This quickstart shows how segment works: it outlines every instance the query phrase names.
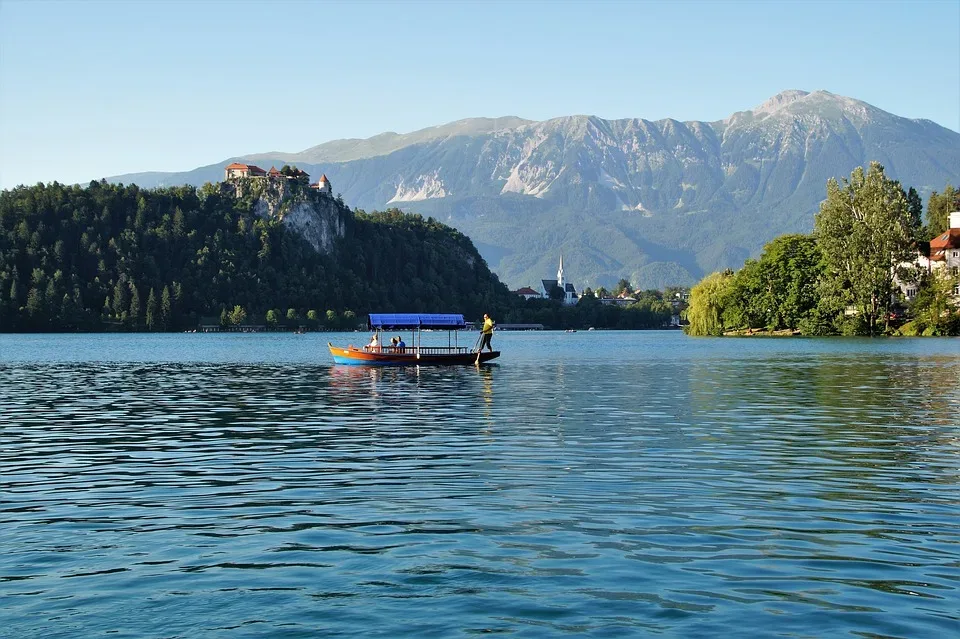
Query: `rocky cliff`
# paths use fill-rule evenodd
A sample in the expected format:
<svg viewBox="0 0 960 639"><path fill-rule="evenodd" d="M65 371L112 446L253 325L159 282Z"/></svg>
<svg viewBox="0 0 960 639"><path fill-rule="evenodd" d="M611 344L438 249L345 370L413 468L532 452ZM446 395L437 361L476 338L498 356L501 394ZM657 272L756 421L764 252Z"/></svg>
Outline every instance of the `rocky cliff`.
<svg viewBox="0 0 960 639"><path fill-rule="evenodd" d="M329 254L332 250L336 239L345 237L346 225L350 212L341 201L322 194L297 181L282 179L253 178L221 183L221 192L240 198L251 197L253 213L263 218L280 220L284 225L300 234L321 254Z"/></svg>

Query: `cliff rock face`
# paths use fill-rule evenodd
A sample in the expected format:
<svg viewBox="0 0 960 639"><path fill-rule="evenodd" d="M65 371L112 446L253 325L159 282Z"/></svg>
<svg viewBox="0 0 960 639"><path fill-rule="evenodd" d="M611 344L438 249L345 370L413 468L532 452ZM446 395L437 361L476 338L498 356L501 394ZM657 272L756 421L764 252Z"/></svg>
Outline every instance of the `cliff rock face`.
<svg viewBox="0 0 960 639"><path fill-rule="evenodd" d="M350 211L337 200L285 179L248 179L224 184L224 189L238 197L243 197L248 194L254 198L253 210L256 215L268 219L278 219L285 225L301 234L319 253L326 254L330 253L336 240L344 237L346 221Z"/></svg>

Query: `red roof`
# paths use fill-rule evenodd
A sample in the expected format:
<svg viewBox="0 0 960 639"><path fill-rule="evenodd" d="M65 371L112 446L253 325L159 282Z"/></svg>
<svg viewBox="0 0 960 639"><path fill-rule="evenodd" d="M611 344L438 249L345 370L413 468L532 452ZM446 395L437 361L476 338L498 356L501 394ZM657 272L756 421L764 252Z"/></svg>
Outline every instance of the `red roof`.
<svg viewBox="0 0 960 639"><path fill-rule="evenodd" d="M536 295L540 296L538 292L528 287L523 287L513 292L518 295Z"/></svg>
<svg viewBox="0 0 960 639"><path fill-rule="evenodd" d="M322 182L329 182L329 181L324 173L318 182L318 184Z"/></svg>
<svg viewBox="0 0 960 639"><path fill-rule="evenodd" d="M265 174L266 172L261 168L257 166L253 165L249 165L241 163L232 163L226 167L226 170L234 169L241 170L246 170L252 173L256 173Z"/></svg>
<svg viewBox="0 0 960 639"><path fill-rule="evenodd" d="M960 228L951 228L930 241L931 254L937 249L960 248Z"/></svg>
<svg viewBox="0 0 960 639"><path fill-rule="evenodd" d="M267 172L272 176L280 175L280 171L275 168L275 166L271 166L271 169Z"/></svg>

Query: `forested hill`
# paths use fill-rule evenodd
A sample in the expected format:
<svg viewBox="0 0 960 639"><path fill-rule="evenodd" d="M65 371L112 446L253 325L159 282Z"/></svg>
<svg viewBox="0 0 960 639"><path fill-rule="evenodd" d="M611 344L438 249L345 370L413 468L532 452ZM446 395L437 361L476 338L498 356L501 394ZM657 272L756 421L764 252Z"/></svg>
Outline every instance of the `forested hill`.
<svg viewBox="0 0 960 639"><path fill-rule="evenodd" d="M377 311L462 312L470 319L514 304L506 287L493 275L466 236L433 220L394 211L368 214L349 210L343 203L292 182L279 199L253 188L238 190L227 184L153 189L93 182L85 188L54 183L0 192L0 331L189 330L211 317L261 324L297 322L321 328L353 328L358 320L352 316Z"/></svg>

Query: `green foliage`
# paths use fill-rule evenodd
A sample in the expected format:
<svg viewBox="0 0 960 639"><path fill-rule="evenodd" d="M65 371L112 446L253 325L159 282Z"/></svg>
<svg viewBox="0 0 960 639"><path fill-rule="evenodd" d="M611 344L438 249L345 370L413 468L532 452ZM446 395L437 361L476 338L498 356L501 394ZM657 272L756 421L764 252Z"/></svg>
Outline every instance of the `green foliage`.
<svg viewBox="0 0 960 639"><path fill-rule="evenodd" d="M873 162L866 173L858 167L842 185L832 178L827 185L827 199L822 203L815 222L815 235L824 257L826 295L840 300L855 309L863 332L873 334L884 331L894 289L894 266L910 260L914 240L906 196L898 183L886 178L882 166Z"/></svg>
<svg viewBox="0 0 960 639"><path fill-rule="evenodd" d="M0 193L0 331L80 330L181 330L197 326L199 320L239 306L258 318L274 308L310 309L335 309L335 320L323 323L330 328L355 328L357 315L345 316L347 308L366 312L460 312L475 318L486 312L500 313L519 304L488 268L466 236L436 221L395 211L355 214L304 188L294 192L295 197L314 202L323 215L334 215L344 234L327 254L319 254L302 236L276 219L256 216L255 181L239 198L225 185L152 189L93 182L86 187L52 184L18 188ZM140 295L155 294L145 310Z"/></svg>
<svg viewBox="0 0 960 639"><path fill-rule="evenodd" d="M700 336L717 336L722 334L724 330L724 314L731 301L731 297L735 290L733 286L734 278L732 274L716 272L705 278L691 289L690 302L687 311L687 318L689 323L685 329L689 335Z"/></svg>
<svg viewBox="0 0 960 639"><path fill-rule="evenodd" d="M957 306L953 300L953 292L960 279L950 274L944 269L938 269L920 279L917 294L910 304L910 311L915 320L900 329L900 334L907 334L911 331L917 334L942 336L960 334L960 317Z"/></svg>
<svg viewBox="0 0 960 639"><path fill-rule="evenodd" d="M247 312L241 305L235 305L229 313L227 317L228 323L233 326L239 326L244 323L247 317Z"/></svg>
<svg viewBox="0 0 960 639"><path fill-rule="evenodd" d="M932 192L928 200L926 238L931 239L949 229L949 213L960 210L960 191L948 184L942 193Z"/></svg>

